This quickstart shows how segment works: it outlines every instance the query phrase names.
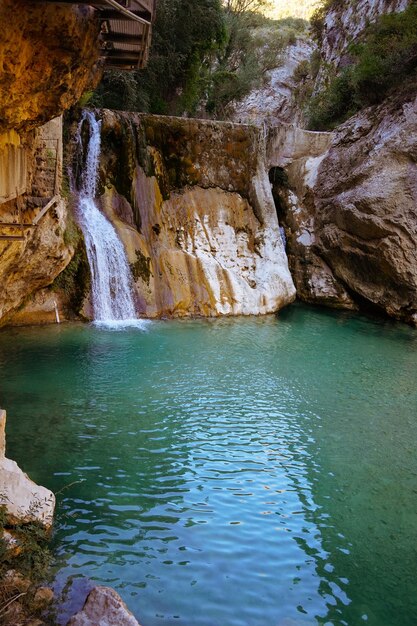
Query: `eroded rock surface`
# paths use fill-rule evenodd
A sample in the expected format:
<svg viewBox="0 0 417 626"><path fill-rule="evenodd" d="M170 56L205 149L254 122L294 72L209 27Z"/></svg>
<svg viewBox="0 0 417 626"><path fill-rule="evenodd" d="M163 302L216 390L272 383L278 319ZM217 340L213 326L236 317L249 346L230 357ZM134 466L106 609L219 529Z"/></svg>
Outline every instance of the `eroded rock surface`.
<svg viewBox="0 0 417 626"><path fill-rule="evenodd" d="M321 49L321 54L325 64L339 67L344 61L348 46L353 41L357 39L369 23L376 21L381 15L403 11L410 5L413 0L359 0L355 2L351 0L341 0L333 3L331 9L327 12L324 23L323 39Z"/></svg>
<svg viewBox="0 0 417 626"><path fill-rule="evenodd" d="M329 147L320 155L295 159L285 167L289 185L276 184L274 189L281 218L286 227L289 261L299 297L304 300L343 308L356 308L361 305L376 309L398 319L417 323L417 267L416 263L417 233L417 98L406 101L399 94L380 106L366 109L349 120L334 134L329 134Z"/></svg>
<svg viewBox="0 0 417 626"><path fill-rule="evenodd" d="M13 129L17 131L26 131L41 125L61 113L75 103L99 75L96 70L96 63L99 55L98 46L98 24L87 10L44 2L40 3L20 0L18 6L14 0L3 0L0 4L0 23L8 27L3 27L0 45L0 133Z"/></svg>
<svg viewBox="0 0 417 626"><path fill-rule="evenodd" d="M271 313L293 300L295 293L280 235L277 217L260 144L261 136L257 128L224 123L118 113L106 111L102 113L102 155L100 171L102 208L115 226L125 245L135 280L139 309L144 316L230 315Z"/></svg>
<svg viewBox="0 0 417 626"><path fill-rule="evenodd" d="M31 142L26 151L24 178L26 186L18 198L0 204L0 232L2 236L22 237L22 239L0 239L0 325L13 321L13 315L17 315L17 321L52 321L55 317L53 298L45 296L37 311L33 311L25 318L22 310L32 294L42 288L52 283L54 279L68 264L75 249L68 235L68 209L66 200L60 195L62 167L62 125L60 119L52 121L30 133ZM55 195L58 201L33 225L45 205ZM22 231L17 227L5 227L4 223L21 222L30 225Z"/></svg>
<svg viewBox="0 0 417 626"><path fill-rule="evenodd" d="M350 290L395 318L417 322L417 266L416 262L417 238L417 98L402 104L395 98L381 106L368 109L352 118L340 128L328 153L320 165L314 191L316 198L316 220L317 248L335 273Z"/></svg>
<svg viewBox="0 0 417 626"><path fill-rule="evenodd" d="M70 619L66 626L140 626L136 619L127 607L116 591L108 587L100 586L95 586L89 594L82 610Z"/></svg>
<svg viewBox="0 0 417 626"><path fill-rule="evenodd" d="M233 121L252 124L276 123L278 121L295 123L301 121L302 115L293 96L296 86L296 82L294 78L294 72L299 64L303 61L308 61L315 47L312 41L300 38L295 43L288 46L281 56L277 58L277 67L266 72L261 86L251 91L244 99L235 103L231 117Z"/></svg>

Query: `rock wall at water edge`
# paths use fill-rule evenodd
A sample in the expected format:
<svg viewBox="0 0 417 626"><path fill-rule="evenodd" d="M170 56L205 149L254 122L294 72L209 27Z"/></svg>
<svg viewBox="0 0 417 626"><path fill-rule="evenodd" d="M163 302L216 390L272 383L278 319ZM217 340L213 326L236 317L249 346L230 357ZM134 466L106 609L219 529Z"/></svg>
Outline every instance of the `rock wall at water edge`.
<svg viewBox="0 0 417 626"><path fill-rule="evenodd" d="M381 105L368 108L354 116L329 136L329 148L317 157L296 159L286 167L289 185L286 187L278 184L274 187L283 222L286 226L290 263L299 296L306 301L343 308L369 307L404 321L417 323L417 268L416 261L417 239L417 96L408 92L394 96Z"/></svg>
<svg viewBox="0 0 417 626"><path fill-rule="evenodd" d="M62 192L62 123L57 116L77 102L85 90L93 85L100 75L97 65L98 54L98 22L92 18L92 10L85 6L70 6L41 2L2 0L0 4L0 22L2 29L0 40L0 299L0 324L55 321L54 300L59 300L59 295L51 292L38 293L39 289L51 284L54 279L68 264L74 251L74 229L68 221L67 201ZM56 196L57 201L34 227L33 222L50 200ZM37 307L24 307L34 293L37 300ZM23 231L15 226L9 227L3 224L24 223Z"/></svg>
<svg viewBox="0 0 417 626"><path fill-rule="evenodd" d="M7 135L16 141L16 150L21 150L21 187L17 196L0 203L0 326L7 323L31 323L55 321L54 299L58 299L58 294L53 292L45 293L36 311L24 310L32 295L42 288L52 283L55 278L68 264L74 251L74 235L77 229L69 224L67 201L61 194L62 180L62 118L57 118L26 134L25 141L13 132ZM6 166L0 177L0 190L7 190L7 180L14 172ZM3 146L3 153L6 163L10 157L10 144ZM24 227L4 225L23 223ZM2 154L2 146L0 141L0 159ZM42 211L50 205L49 210ZM54 203L49 202L55 197Z"/></svg>
<svg viewBox="0 0 417 626"><path fill-rule="evenodd" d="M409 80L381 104L366 108L352 117L328 136L327 146L313 155L300 155L279 164L285 169L286 185L278 178L273 187L281 221L285 226L290 267L300 298L306 301L341 308L368 308L411 323L417 321L417 278L415 256L417 245L417 182L416 136L417 92L415 79L411 74ZM322 64L317 84L349 62L348 45L359 39L365 27L383 14L404 10L410 4L410 0L361 0L355 3L344 0L333 4L325 17L321 50ZM325 133L312 133L320 137Z"/></svg>
<svg viewBox="0 0 417 626"><path fill-rule="evenodd" d="M100 201L102 209L112 221L125 245L135 281L138 309L143 316L166 316L263 314L276 311L294 299L295 291L288 267L263 156L262 136L256 128L234 124L102 111L102 153L100 167Z"/></svg>

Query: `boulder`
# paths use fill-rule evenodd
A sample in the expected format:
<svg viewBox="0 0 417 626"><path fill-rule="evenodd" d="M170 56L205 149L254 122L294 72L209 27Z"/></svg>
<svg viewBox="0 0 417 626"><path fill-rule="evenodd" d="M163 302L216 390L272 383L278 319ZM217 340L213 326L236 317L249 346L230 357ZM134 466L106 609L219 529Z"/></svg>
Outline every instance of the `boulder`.
<svg viewBox="0 0 417 626"><path fill-rule="evenodd" d="M140 626L136 619L127 607L116 591L108 587L100 586L95 586L89 594L82 610L72 617L66 626Z"/></svg>

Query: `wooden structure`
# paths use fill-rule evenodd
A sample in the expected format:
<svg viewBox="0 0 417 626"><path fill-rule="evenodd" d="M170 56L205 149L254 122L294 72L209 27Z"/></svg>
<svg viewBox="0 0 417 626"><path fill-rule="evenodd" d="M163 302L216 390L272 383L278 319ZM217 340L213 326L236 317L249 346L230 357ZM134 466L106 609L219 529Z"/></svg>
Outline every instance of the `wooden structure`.
<svg viewBox="0 0 417 626"><path fill-rule="evenodd" d="M22 186L16 183L13 195L10 189L10 177L14 170L16 159L13 151L14 145L6 144L0 151L0 165L3 161L6 166L4 180L0 176L0 241L25 242L47 212L54 208L60 200L59 191L61 185L62 167L62 118L58 117L50 121L38 129L34 145L35 151L30 157L36 164L36 176L31 180L30 191L32 195L28 196L28 173L26 166L22 174ZM3 139L18 143L17 139L9 133ZM25 152L25 164L28 159ZM6 203L5 208L1 206Z"/></svg>
<svg viewBox="0 0 417 626"><path fill-rule="evenodd" d="M59 200L59 196L56 195L52 197L31 222L24 222L22 218L22 211L21 198L17 198L17 205L19 222L0 222L0 228L3 228L14 231L18 230L20 234L4 234L2 231L0 235L0 240L9 240L26 241L25 233L26 229L35 228L40 220L52 207L56 205Z"/></svg>
<svg viewBox="0 0 417 626"><path fill-rule="evenodd" d="M148 57L151 39L151 29L155 14L156 0L94 0L86 2L77 2L73 0L40 0L57 4L88 5L94 9L96 17L100 24L100 46L105 66L126 70L142 69L146 64Z"/></svg>

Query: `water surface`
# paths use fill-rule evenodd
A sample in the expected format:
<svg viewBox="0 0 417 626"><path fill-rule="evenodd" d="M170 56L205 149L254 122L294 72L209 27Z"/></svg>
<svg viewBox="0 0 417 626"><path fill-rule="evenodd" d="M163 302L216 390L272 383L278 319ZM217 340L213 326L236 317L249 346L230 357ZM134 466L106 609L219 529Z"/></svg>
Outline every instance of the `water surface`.
<svg viewBox="0 0 417 626"><path fill-rule="evenodd" d="M85 579L115 587L144 626L179 624L183 626L284 626L323 624L343 625L408 626L417 624L417 597L415 586L417 567L417 331L405 326L295 306L274 317L217 320L153 322L144 329L118 332L80 325L0 331L0 405L8 410L8 452L35 480L60 493L55 536L55 586L65 599L61 623L81 604Z"/></svg>

